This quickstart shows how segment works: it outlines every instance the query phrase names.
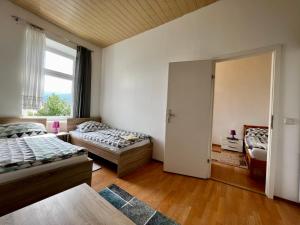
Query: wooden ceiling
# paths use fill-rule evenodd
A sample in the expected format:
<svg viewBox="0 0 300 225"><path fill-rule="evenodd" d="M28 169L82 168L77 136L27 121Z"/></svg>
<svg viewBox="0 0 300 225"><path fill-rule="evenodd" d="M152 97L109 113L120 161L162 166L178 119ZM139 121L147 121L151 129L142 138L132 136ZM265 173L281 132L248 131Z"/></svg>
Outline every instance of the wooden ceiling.
<svg viewBox="0 0 300 225"><path fill-rule="evenodd" d="M104 47L128 38L145 31L158 26L181 16L217 1L218 0L11 0L12 2L33 13L57 25L82 38L99 46Z"/></svg>

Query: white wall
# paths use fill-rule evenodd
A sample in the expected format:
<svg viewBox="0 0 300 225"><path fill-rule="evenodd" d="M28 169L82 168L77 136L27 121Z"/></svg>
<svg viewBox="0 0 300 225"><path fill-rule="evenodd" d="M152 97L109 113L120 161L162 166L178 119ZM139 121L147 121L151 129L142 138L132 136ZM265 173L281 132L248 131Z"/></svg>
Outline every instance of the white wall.
<svg viewBox="0 0 300 225"><path fill-rule="evenodd" d="M223 137L230 136L230 130L234 129L237 133L237 137L242 138L243 136L243 124L254 125L268 126L270 95L271 74L272 58L272 52L260 55L220 62L216 64L214 98L213 127L212 138L212 143L217 144L221 144L221 138Z"/></svg>
<svg viewBox="0 0 300 225"><path fill-rule="evenodd" d="M96 46L89 43L42 19L21 8L6 0L1 0L0 3L0 116L21 116L22 112L21 103L21 68L23 41L25 26L21 24L17 24L11 17L11 15L15 15L25 19L36 25L43 27L47 31L66 38L90 49L94 51L92 55L92 87L91 110L91 114L94 116L100 115L100 99L99 90L100 86L101 62L102 50Z"/></svg>
<svg viewBox="0 0 300 225"><path fill-rule="evenodd" d="M280 43L284 46L283 53L281 91L281 118L279 118L281 126L280 132L278 164L276 174L275 195L294 201L298 200L299 184L299 167L300 161L299 150L300 140L299 124L291 126L286 126L282 123L284 117L296 118L299 122L300 108L300 65L299 61L300 55L300 0L222 0L156 28L106 48L103 51L103 59L101 93L101 114L106 122L118 127L146 132L154 137L154 158L163 160L165 129L165 120L168 72L168 63L172 61L182 61L212 58L242 51L249 50Z"/></svg>

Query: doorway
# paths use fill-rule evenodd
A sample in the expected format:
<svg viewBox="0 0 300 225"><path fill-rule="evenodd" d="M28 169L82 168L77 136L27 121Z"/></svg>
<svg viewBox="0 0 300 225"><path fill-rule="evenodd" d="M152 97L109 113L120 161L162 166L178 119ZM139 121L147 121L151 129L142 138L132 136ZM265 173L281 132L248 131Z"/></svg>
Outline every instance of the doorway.
<svg viewBox="0 0 300 225"><path fill-rule="evenodd" d="M267 146L268 146L265 177L265 192L268 198L273 198L274 192L277 143L279 124L279 104L280 94L279 89L281 46L277 45L233 54L209 60L204 60L181 62L173 62L169 64L168 89L166 115L166 123L164 165L164 171L169 172L206 179L211 177L211 170L212 166L211 161L212 136L213 118L214 79L215 67L216 63L271 52L272 56L270 102L269 113ZM252 87L246 86L246 91ZM254 125L252 124L243 124L246 125Z"/></svg>
<svg viewBox="0 0 300 225"><path fill-rule="evenodd" d="M212 146L211 153L211 178L226 183L264 194L265 189L266 170L268 145L268 139L270 119L269 117L270 103L272 68L272 51L259 54L252 55L216 62L215 71L214 89L213 112Z"/></svg>

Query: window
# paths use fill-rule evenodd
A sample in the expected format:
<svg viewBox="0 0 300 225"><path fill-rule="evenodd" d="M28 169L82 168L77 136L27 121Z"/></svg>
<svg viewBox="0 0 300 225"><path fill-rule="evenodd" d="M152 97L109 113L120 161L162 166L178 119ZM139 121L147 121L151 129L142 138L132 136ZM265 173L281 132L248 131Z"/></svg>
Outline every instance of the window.
<svg viewBox="0 0 300 225"><path fill-rule="evenodd" d="M72 92L73 86L74 70L76 54L76 50L52 40L47 38L46 41L45 64L44 66L45 72L45 79L43 101L42 107L38 110L27 110L23 113L28 116L35 116L58 117L68 117L72 115L72 111L73 97Z"/></svg>

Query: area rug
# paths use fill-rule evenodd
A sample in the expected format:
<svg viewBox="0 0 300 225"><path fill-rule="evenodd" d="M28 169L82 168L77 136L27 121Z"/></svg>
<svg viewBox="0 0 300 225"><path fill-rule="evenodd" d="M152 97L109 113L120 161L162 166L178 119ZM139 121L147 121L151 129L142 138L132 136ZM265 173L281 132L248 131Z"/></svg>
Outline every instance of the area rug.
<svg viewBox="0 0 300 225"><path fill-rule="evenodd" d="M220 162L221 163L238 167L248 169L248 166L244 154L239 152L235 152L223 150L220 152L211 151L211 159L214 161Z"/></svg>
<svg viewBox="0 0 300 225"><path fill-rule="evenodd" d="M159 212L155 210L142 201L138 200L138 199L131 195L121 188L114 184L112 184L98 193L109 202L116 208L120 211L136 224L139 225L180 225Z"/></svg>
<svg viewBox="0 0 300 225"><path fill-rule="evenodd" d="M94 161L93 164L92 168L92 172L94 172L100 169L101 169L101 165Z"/></svg>

